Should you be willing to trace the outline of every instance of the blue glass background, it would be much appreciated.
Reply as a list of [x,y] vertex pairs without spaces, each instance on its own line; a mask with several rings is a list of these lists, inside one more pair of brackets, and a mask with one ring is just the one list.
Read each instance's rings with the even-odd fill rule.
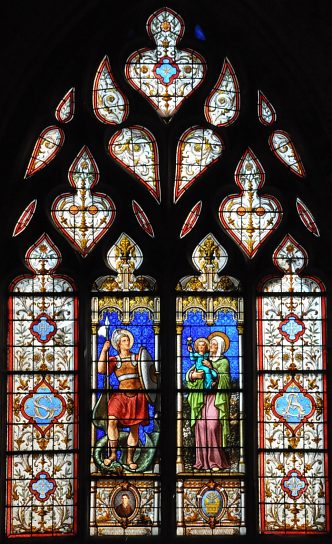
[[204,315],[202,310],[191,311],[187,312],[187,318],[183,321],[182,342],[182,377],[184,384],[186,373],[193,364],[189,357],[189,353],[187,347],[187,338],[192,337],[194,343],[197,338],[202,337],[207,338],[213,332],[217,331],[225,333],[229,337],[230,341],[229,349],[224,353],[229,361],[231,378],[232,382],[238,382],[239,374],[239,335],[237,327],[237,321],[234,312],[229,311],[225,312],[221,311],[218,312],[216,321],[214,325],[207,325]]
[[[147,309],[143,309],[133,312],[132,323],[124,325],[120,319],[118,311],[105,311],[99,322],[99,329],[97,335],[97,345],[98,359],[106,338],[104,335],[100,333],[100,327],[105,326],[105,320],[109,319],[108,339],[111,339],[114,330],[118,328],[125,329],[131,332],[134,338],[134,343],[131,349],[132,353],[138,353],[141,347],[145,347],[153,359],[155,358],[154,343],[155,334],[153,328],[153,322]],[[148,425],[144,426],[140,425],[139,430],[139,437],[144,446],[145,443],[145,433],[151,433],[154,428],[154,420],[155,410],[154,406],[149,403],[148,405],[150,421]],[[119,383],[114,373],[109,377],[111,388],[115,390],[119,388]],[[104,385],[105,375],[98,373],[97,378],[97,385],[98,389],[103,389]],[[111,344],[109,351],[109,356],[114,356],[118,354]],[[97,429],[97,441],[105,434],[102,429]],[[122,430],[129,432],[129,427],[123,427]],[[102,327],[101,333],[105,331]]]

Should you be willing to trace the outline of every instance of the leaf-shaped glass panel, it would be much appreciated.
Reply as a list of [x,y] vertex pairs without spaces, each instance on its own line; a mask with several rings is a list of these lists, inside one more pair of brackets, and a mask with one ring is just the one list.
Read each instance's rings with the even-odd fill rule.
[[318,237],[320,236],[319,230],[315,221],[314,217],[308,208],[300,198],[297,198],[296,203],[296,205],[297,211],[301,220],[307,229],[313,234]]
[[133,199],[132,204],[133,211],[137,220],[139,224],[146,233],[153,238],[154,236],[154,231],[152,226],[146,214],[140,205],[134,200]]
[[26,207],[20,216],[17,222],[12,235],[14,237],[18,235],[26,229],[30,222],[35,212],[37,204],[37,200],[35,199]]
[[194,227],[200,215],[202,207],[202,201],[198,201],[193,207],[189,213],[184,223],[180,233],[180,238],[182,238],[186,236]]

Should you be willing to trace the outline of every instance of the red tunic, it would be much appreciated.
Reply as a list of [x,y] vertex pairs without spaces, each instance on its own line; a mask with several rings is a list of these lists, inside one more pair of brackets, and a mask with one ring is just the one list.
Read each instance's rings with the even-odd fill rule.
[[142,385],[138,373],[138,356],[132,353],[127,357],[113,356],[109,358],[109,366],[108,370],[110,375],[114,372],[119,381],[119,390],[123,391],[111,394],[108,404],[108,415],[116,418],[121,426],[128,427],[139,424],[145,425],[149,424],[148,403],[144,393],[136,391],[142,389]]

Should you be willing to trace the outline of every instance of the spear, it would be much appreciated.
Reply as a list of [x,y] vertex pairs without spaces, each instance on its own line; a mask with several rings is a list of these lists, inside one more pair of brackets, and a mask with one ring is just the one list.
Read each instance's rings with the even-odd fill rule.
[[105,323],[106,340],[109,341],[109,338],[110,322],[108,314],[106,314],[105,320],[104,325]]
[[[107,404],[106,402],[107,410],[107,424],[106,433],[108,437],[108,405],[110,393],[109,392],[110,388],[109,379],[109,367],[108,356],[108,352],[107,350],[106,361],[106,388],[107,394],[106,392]],[[110,328],[110,324],[109,315],[107,312],[104,323],[105,327],[105,333],[106,341],[109,341],[110,335],[109,336]],[[110,456],[109,441],[109,439],[107,439],[107,453],[108,457]]]

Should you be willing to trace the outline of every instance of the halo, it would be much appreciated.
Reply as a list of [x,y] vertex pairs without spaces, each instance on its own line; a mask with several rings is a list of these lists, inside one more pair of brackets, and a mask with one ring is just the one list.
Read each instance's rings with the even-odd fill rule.
[[197,338],[194,343],[194,347],[197,352],[198,350],[198,342],[204,342],[207,348],[207,352],[209,349],[209,340],[208,342],[207,338],[201,337],[199,338]]
[[225,333],[217,331],[212,333],[207,337],[207,338],[209,342],[214,338],[216,337],[220,337],[223,339],[225,346],[224,354],[229,348],[230,344],[230,340],[228,336]]
[[134,343],[134,338],[132,333],[129,330],[125,329],[115,329],[112,334],[111,341],[111,343],[114,349],[118,350],[118,345],[117,345],[121,337],[125,335],[129,337],[130,344],[129,347],[130,350]]

